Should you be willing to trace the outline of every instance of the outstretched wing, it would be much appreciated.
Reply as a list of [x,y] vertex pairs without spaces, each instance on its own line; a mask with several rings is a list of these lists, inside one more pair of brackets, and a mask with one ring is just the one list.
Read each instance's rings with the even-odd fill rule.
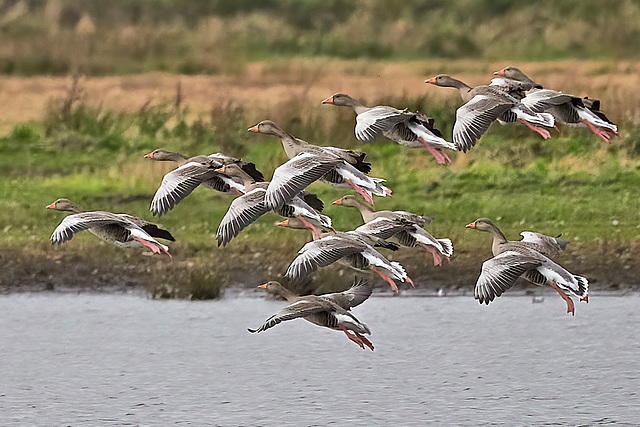
[[487,130],[493,121],[494,121],[503,113],[513,106],[513,102],[483,95],[477,95],[465,104],[456,110],[456,120],[453,131],[453,141],[457,148],[465,152],[472,148],[476,142]]
[[548,236],[538,233],[525,231],[520,234],[524,237],[520,242],[525,244],[525,246],[547,256],[554,256],[565,250],[569,242],[563,239],[559,238],[561,236],[553,237]]
[[356,228],[354,231],[366,234],[377,238],[385,240],[405,230],[410,224],[401,220],[396,220],[385,217],[378,217]]
[[270,182],[265,197],[265,203],[268,208],[274,210],[286,203],[312,183],[319,179],[340,163],[343,161],[337,157],[326,155],[317,155],[309,153],[300,153],[276,169]]
[[506,251],[484,262],[481,273],[477,281],[474,292],[474,296],[480,303],[488,304],[505,291],[513,286],[519,277],[523,275],[526,271],[540,266],[543,262],[533,257],[527,256],[515,251]]
[[161,216],[172,209],[202,183],[207,180],[217,176],[217,172],[213,169],[204,164],[196,162],[190,162],[168,173],[163,177],[162,184],[156,192],[151,203],[150,210],[153,214]]
[[254,333],[258,333],[273,327],[284,321],[304,317],[327,310],[326,305],[314,300],[299,300],[281,310],[277,313],[270,317],[257,329],[248,329],[249,332]]
[[321,297],[329,300],[346,310],[348,310],[359,305],[369,298],[372,293],[372,288],[365,279],[355,280],[353,285],[348,289],[342,292],[339,292],[321,295]]
[[407,112],[386,106],[377,106],[357,115],[356,120],[355,134],[357,139],[366,143],[372,143],[383,136],[383,132],[389,130],[399,123],[407,120],[416,114]]
[[96,211],[94,212],[86,212],[70,215],[64,218],[60,224],[56,228],[51,236],[50,240],[55,244],[61,244],[71,240],[76,233],[98,226],[106,226],[110,225],[121,228],[123,233],[129,228],[135,228],[145,234],[148,234],[135,224],[129,221],[125,218],[121,218],[114,214],[108,212]]
[[321,267],[327,266],[346,256],[360,252],[367,248],[367,245],[352,239],[344,238],[334,235],[330,235],[318,240],[310,242],[304,245],[299,254],[290,265],[287,270],[285,277],[296,280],[307,275]]
[[255,188],[245,194],[234,199],[219,226],[216,237],[218,241],[218,246],[222,245],[225,246],[245,228],[270,210],[264,204],[265,188]]

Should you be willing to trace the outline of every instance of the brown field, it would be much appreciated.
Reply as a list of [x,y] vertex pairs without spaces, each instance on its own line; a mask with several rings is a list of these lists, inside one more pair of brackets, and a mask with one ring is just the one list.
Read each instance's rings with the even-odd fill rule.
[[[570,60],[526,63],[458,61],[427,61],[400,63],[325,60],[317,59],[271,61],[247,64],[234,75],[176,75],[156,72],[134,75],[82,78],[87,103],[114,110],[135,111],[148,104],[175,100],[178,82],[181,86],[182,100],[193,117],[206,113],[215,105],[232,102],[251,107],[249,113],[256,114],[256,120],[263,118],[257,114],[273,116],[287,100],[305,98],[313,104],[336,92],[341,91],[371,102],[382,97],[416,97],[425,95],[436,98],[456,98],[456,91],[437,88],[423,83],[424,79],[439,73],[450,73],[471,85],[486,84],[492,76],[492,72],[508,65],[517,65],[544,86],[580,96],[588,95],[602,100],[604,111],[615,121],[639,121],[640,112],[640,61],[584,61]],[[71,78],[39,76],[35,77],[6,77],[0,80],[0,133],[5,134],[17,123],[42,118],[49,102],[64,95],[71,82]]]

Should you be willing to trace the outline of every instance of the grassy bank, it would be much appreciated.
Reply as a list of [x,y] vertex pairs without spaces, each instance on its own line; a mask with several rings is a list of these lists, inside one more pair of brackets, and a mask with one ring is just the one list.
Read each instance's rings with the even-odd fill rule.
[[[151,220],[148,205],[163,176],[173,166],[144,159],[142,155],[160,147],[192,155],[219,151],[253,161],[268,179],[275,167],[287,160],[277,139],[246,133],[247,127],[269,116],[291,133],[313,143],[365,150],[373,165],[372,176],[385,177],[394,197],[376,199],[376,209],[404,209],[436,218],[428,229],[434,236],[452,238],[456,250],[453,264],[436,269],[424,253],[404,250],[392,256],[404,263],[413,279],[422,285],[472,289],[481,261],[489,257],[490,236],[464,229],[465,224],[483,216],[495,220],[510,238],[516,239],[521,230],[532,230],[552,235],[560,234],[572,243],[561,264],[589,277],[595,287],[633,286],[638,267],[631,261],[639,252],[640,170],[640,126],[635,116],[620,116],[621,136],[608,145],[586,130],[563,129],[547,142],[525,128],[494,125],[469,154],[453,153],[454,164],[449,167],[439,166],[425,150],[407,149],[387,141],[365,146],[353,140],[353,114],[348,110],[308,102],[305,97],[267,106],[237,102],[219,103],[206,113],[194,114],[180,98],[144,105],[134,112],[108,109],[88,97],[79,86],[71,87],[63,98],[51,100],[43,119],[16,124],[0,141],[0,194],[1,258],[15,269],[0,275],[5,290],[20,284],[37,269],[36,279],[43,287],[93,283],[96,275],[104,277],[103,284],[145,286],[155,295],[201,298],[217,296],[220,287],[242,282],[251,285],[281,276],[308,234],[274,227],[275,216],[267,215],[244,231],[226,248],[217,248],[213,237],[231,199],[200,188],[165,216],[157,220],[174,234],[178,242],[171,247],[174,260],[141,256],[139,251],[123,251],[105,245],[86,232],[61,247],[52,249],[47,239],[64,214],[43,209],[58,197],[67,197],[89,209],[125,212]],[[384,96],[367,100],[424,111],[436,118],[439,129],[450,139],[457,99],[449,98]],[[316,182],[309,188],[320,196],[337,229],[349,230],[359,224],[358,212],[330,204],[345,193]],[[349,270],[328,269],[299,286],[308,290],[342,288],[346,279],[330,282],[339,274],[353,275]],[[622,112],[623,106],[605,104],[605,111]]]

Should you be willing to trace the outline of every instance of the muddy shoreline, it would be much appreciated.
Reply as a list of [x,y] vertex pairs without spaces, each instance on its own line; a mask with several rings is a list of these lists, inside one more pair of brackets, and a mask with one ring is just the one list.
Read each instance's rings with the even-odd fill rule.
[[[291,254],[282,255],[285,250],[268,250],[252,247],[240,247],[223,253],[177,246],[172,248],[173,260],[136,250],[120,251],[106,245],[92,245],[84,244],[76,247],[69,246],[60,251],[47,248],[13,248],[0,250],[0,293],[52,291],[143,292],[154,298],[210,299],[220,297],[225,287],[253,287],[268,280],[280,280],[297,249],[291,248]],[[569,249],[556,260],[570,271],[588,277],[591,291],[640,291],[640,265],[636,261],[640,253],[640,242],[625,243],[600,241]],[[403,264],[419,290],[472,292],[483,261],[490,256],[486,250],[468,251],[458,250],[450,263],[434,268],[430,254],[403,249],[388,257]],[[303,282],[289,285],[301,293],[335,291],[346,287],[357,273],[347,268],[333,266],[320,270]],[[385,288],[386,284],[374,274],[364,274],[376,287]],[[521,280],[516,288],[523,290],[536,288]]]

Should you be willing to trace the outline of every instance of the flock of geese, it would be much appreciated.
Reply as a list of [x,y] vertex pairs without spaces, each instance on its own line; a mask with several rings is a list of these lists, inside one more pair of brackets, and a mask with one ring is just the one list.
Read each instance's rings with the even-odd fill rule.
[[[374,211],[373,196],[384,197],[391,195],[391,190],[383,185],[384,179],[370,177],[371,164],[365,161],[365,152],[313,145],[287,133],[271,121],[264,120],[247,131],[278,137],[290,160],[275,169],[271,181],[266,181],[253,163],[220,154],[187,158],[181,154],[159,149],[144,156],[150,160],[175,162],[178,167],[165,175],[151,202],[150,209],[154,215],[165,215],[200,185],[234,197],[217,230],[218,247],[228,245],[241,231],[266,213],[272,212],[285,218],[278,226],[310,230],[312,239],[301,248],[283,276],[294,282],[323,267],[339,262],[355,269],[375,271],[397,293],[399,283],[414,284],[401,263],[388,260],[377,248],[396,250],[401,246],[421,249],[431,253],[436,266],[451,258],[454,249],[450,239],[434,237],[423,228],[432,219],[405,211]],[[346,94],[337,93],[321,103],[352,108],[356,115],[355,137],[360,141],[370,143],[385,137],[407,147],[425,147],[440,164],[452,163],[447,150],[465,152],[473,147],[494,121],[523,124],[547,139],[557,123],[588,128],[607,143],[618,129],[600,110],[599,101],[570,95],[543,88],[514,66],[497,71],[490,85],[472,87],[447,75],[441,75],[425,80],[430,84],[458,89],[465,104],[457,109],[452,142],[446,141],[432,119],[421,113],[384,106],[366,107]],[[493,258],[485,260],[473,294],[480,303],[488,304],[523,277],[537,285],[550,285],[567,303],[567,312],[574,314],[574,304],[569,294],[588,302],[588,279],[569,272],[550,259],[566,248],[568,241],[532,232],[523,232],[521,241],[509,241],[497,226],[486,218],[481,218],[465,227],[491,233]],[[361,348],[375,348],[365,336],[371,330],[351,313],[350,309],[364,302],[373,291],[365,281],[357,280],[347,291],[317,296],[298,296],[274,280],[260,286],[270,293],[284,297],[290,304],[252,332],[261,332],[287,320],[302,317],[315,324],[342,331]],[[46,208],[69,212],[50,237],[55,245],[72,239],[75,233],[86,230],[120,247],[146,246],[153,252],[171,257],[167,246],[155,239],[175,240],[171,234],[154,224],[130,215],[85,210],[66,199],[59,199]],[[354,195],[346,195],[332,204],[358,209],[365,223],[352,231],[338,231],[333,228],[331,217],[321,214],[324,204],[316,195],[305,190],[312,183],[318,180],[334,187],[356,191],[369,205]]]

